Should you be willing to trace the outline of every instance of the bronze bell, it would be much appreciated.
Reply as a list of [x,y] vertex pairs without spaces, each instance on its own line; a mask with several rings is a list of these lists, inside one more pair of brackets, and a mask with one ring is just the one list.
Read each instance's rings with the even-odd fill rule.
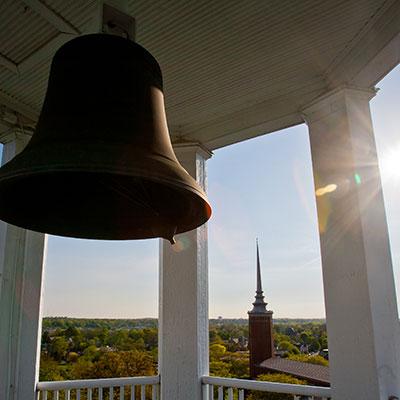
[[191,230],[203,224],[210,218],[211,208],[203,191],[193,178],[180,165],[173,151],[168,130],[164,106],[162,75],[158,63],[150,53],[136,43],[118,36],[103,34],[94,34],[79,37],[63,45],[53,57],[47,92],[36,130],[31,140],[23,151],[0,169],[0,218],[9,223],[31,230],[69,237],[112,240],[162,237],[172,241],[174,234]]

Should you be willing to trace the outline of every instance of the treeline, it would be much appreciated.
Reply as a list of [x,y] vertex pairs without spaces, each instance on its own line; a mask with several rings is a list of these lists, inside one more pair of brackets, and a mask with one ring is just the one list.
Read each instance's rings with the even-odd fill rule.
[[[64,318],[45,318],[43,321],[40,375],[40,381],[79,379],[90,379],[114,377],[152,375],[157,374],[158,349],[158,332],[156,319],[88,319]],[[244,319],[215,319],[210,321],[209,337],[210,341],[210,374],[224,377],[249,378],[248,321]],[[323,351],[327,346],[326,327],[324,321],[308,320],[275,320],[274,329],[274,338],[276,350],[279,356],[320,364],[327,365],[327,355]],[[294,383],[293,378],[286,376],[275,376],[267,375],[260,378]],[[254,399],[268,398],[270,397],[257,397],[254,393]]]
[[156,327],[134,328],[121,327],[120,323],[116,320],[109,322],[102,320],[100,327],[94,327],[92,322],[85,322],[80,320],[77,328],[74,320],[62,319],[64,321],[56,321],[52,319],[51,324],[43,324],[41,348],[40,381],[82,379],[146,375],[155,375],[157,371],[157,361],[158,331]]
[[157,328],[158,324],[158,320],[154,318],[134,319],[90,319],[80,318],[58,317],[47,317],[42,320],[42,331],[57,329],[66,329],[69,327],[74,327],[78,329],[88,329],[105,328],[110,330],[119,329],[149,328]]

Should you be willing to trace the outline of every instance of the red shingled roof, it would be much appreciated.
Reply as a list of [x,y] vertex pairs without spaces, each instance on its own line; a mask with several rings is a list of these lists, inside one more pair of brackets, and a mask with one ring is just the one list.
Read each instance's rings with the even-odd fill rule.
[[284,358],[274,357],[263,361],[259,366],[265,368],[270,372],[276,372],[289,374],[301,379],[309,380],[315,383],[318,383],[324,386],[329,386],[330,382],[329,377],[329,368],[325,366],[318,365],[302,362],[291,360]]

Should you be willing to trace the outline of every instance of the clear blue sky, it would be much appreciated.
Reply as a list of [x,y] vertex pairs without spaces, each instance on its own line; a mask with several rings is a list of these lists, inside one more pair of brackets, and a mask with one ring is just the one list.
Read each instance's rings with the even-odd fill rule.
[[[217,150],[208,164],[209,197],[213,207],[213,215],[209,228],[210,317],[247,317],[255,291],[255,238],[259,237],[264,292],[275,317],[325,317],[319,246],[307,126],[302,125]],[[44,290],[44,316],[102,317],[123,318],[158,317],[158,240],[118,242],[88,241],[49,237]],[[382,172],[394,267],[397,287],[400,277],[400,207],[396,201],[400,184],[400,133],[399,122],[400,86],[400,68],[397,68],[377,86],[382,89],[372,102],[372,113]]]

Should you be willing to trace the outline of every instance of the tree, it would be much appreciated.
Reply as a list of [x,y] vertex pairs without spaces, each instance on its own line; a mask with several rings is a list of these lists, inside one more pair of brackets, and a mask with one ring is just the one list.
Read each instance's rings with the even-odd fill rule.
[[64,358],[69,347],[68,342],[63,336],[59,336],[54,338],[51,342],[49,346],[49,353],[55,360],[60,361]]
[[230,364],[227,363],[222,361],[210,361],[209,366],[210,371],[210,375],[221,377],[231,377],[230,370]]
[[42,353],[40,360],[40,365],[39,380],[42,381],[55,381],[64,380],[64,378],[61,373],[58,363],[52,359],[52,358]]
[[143,330],[143,338],[146,345],[146,349],[148,350],[152,350],[154,348],[158,346],[158,330],[154,328],[146,328],[144,329]]
[[99,356],[99,352],[96,346],[92,345],[89,345],[83,352],[83,357],[88,360],[92,361],[97,357]]
[[278,349],[286,351],[289,354],[298,354],[300,353],[297,347],[292,344],[291,342],[287,341],[283,341],[279,343]]
[[229,361],[230,367],[230,374],[232,377],[239,378],[247,378],[250,376],[249,365],[249,359],[248,354],[242,355],[244,354],[238,353],[233,353],[228,357],[224,357],[225,362]]
[[[301,380],[285,374],[264,374],[258,376],[257,380],[273,382],[285,383],[294,384],[305,385],[306,381]],[[293,400],[293,395],[289,394],[275,393],[255,391],[251,391],[250,395],[247,398],[247,400]]]
[[148,353],[140,351],[134,350],[132,351],[106,352],[101,355],[98,362],[94,363],[94,374],[93,378],[106,378],[130,376],[143,376],[154,375],[156,374],[153,358]]
[[327,366],[329,365],[329,363],[326,359],[319,355],[312,355],[301,354],[297,355],[288,355],[288,359],[296,361],[304,362],[318,365]]
[[226,348],[224,345],[220,344],[214,344],[209,347],[210,359],[210,360],[214,361],[218,361],[224,356],[226,352]]
[[309,346],[309,350],[312,352],[318,352],[320,349],[320,344],[318,340],[314,338],[311,342]]

